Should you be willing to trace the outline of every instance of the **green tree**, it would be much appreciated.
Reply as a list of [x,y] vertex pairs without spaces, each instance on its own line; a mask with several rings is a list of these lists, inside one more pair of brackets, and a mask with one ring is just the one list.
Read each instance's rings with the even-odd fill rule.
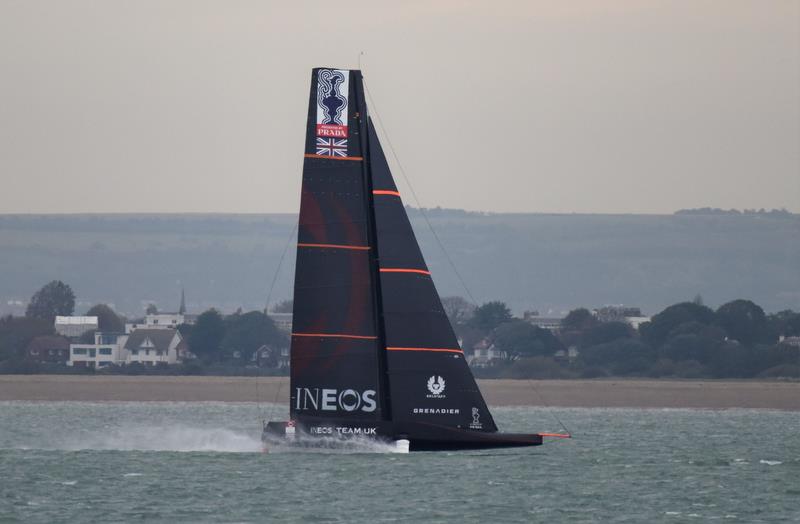
[[647,344],[637,339],[619,339],[612,342],[589,347],[581,350],[579,359],[588,367],[600,367],[608,369],[615,375],[641,375],[650,369],[656,360],[656,352]]
[[716,350],[724,340],[726,335],[725,331],[717,325],[706,325],[692,320],[679,325],[670,331],[665,342],[658,349],[659,357],[676,362],[692,360],[702,364],[708,364]]
[[5,361],[14,361],[23,359],[25,349],[32,339],[37,336],[54,334],[54,330],[52,322],[44,319],[29,317],[14,317],[10,315],[0,318],[0,362]]
[[770,342],[766,316],[762,308],[749,300],[739,299],[724,304],[717,309],[716,313],[717,323],[727,332],[728,336],[748,346],[758,342]]
[[511,311],[506,304],[500,301],[491,301],[481,305],[475,309],[473,317],[470,321],[470,325],[485,332],[490,332],[502,324],[512,319]]
[[550,356],[563,347],[556,337],[549,331],[533,325],[523,320],[513,320],[500,325],[496,328],[493,335],[493,341],[497,348],[506,352],[511,359],[516,359],[521,357]]
[[599,324],[597,320],[587,308],[578,308],[570,311],[568,314],[562,321],[562,330],[567,331],[583,331],[593,327]]
[[640,333],[645,340],[653,346],[657,346],[663,343],[674,328],[681,324],[694,321],[705,325],[712,324],[715,319],[714,311],[707,307],[693,302],[683,302],[668,307],[656,315],[652,317],[651,321],[641,325],[639,329]]
[[26,317],[39,318],[52,322],[56,316],[67,316],[73,314],[75,303],[75,296],[70,286],[59,280],[54,280],[44,286],[34,294],[27,307],[26,312]]
[[275,313],[293,313],[293,299],[285,299],[278,303],[273,306],[272,311]]
[[486,338],[486,333],[482,330],[476,328],[468,324],[454,324],[453,328],[465,351],[468,351],[485,338]]
[[633,334],[632,328],[627,324],[623,322],[603,322],[596,325],[585,330],[580,338],[581,342],[581,346],[585,347],[602,344],[623,338],[630,338]]
[[800,314],[791,310],[784,310],[767,316],[767,320],[769,333],[771,337],[776,338],[783,336],[787,337],[792,336],[800,336]]
[[691,360],[703,363],[708,363],[716,343],[705,340],[696,334],[682,334],[671,338],[664,343],[658,350],[659,357],[676,362]]
[[476,306],[460,296],[448,296],[441,299],[444,310],[450,321],[453,326],[466,324],[473,316],[476,308]]
[[709,365],[710,372],[717,378],[748,378],[754,376],[757,371],[757,362],[758,358],[756,352],[752,349],[734,340],[727,340],[719,344],[715,349],[711,357],[711,361]]
[[124,323],[111,307],[105,304],[97,304],[93,306],[86,312],[86,316],[98,316],[98,331],[115,332],[120,333],[124,331]]
[[212,361],[219,360],[221,355],[220,350],[221,343],[225,336],[225,323],[222,317],[218,311],[212,308],[204,312],[198,316],[197,320],[190,333],[188,342],[190,350],[200,358],[206,361]]
[[[800,347],[778,344],[773,346],[758,348],[758,360],[756,373],[760,374],[768,370],[776,368],[782,368],[785,366],[800,366]],[[782,376],[772,373],[767,373],[768,376]],[[783,376],[794,376],[791,373]]]
[[261,311],[252,311],[244,314],[231,315],[225,318],[225,335],[221,343],[221,348],[226,355],[231,355],[235,352],[239,352],[244,360],[249,360],[254,352],[263,345],[278,346],[285,346],[288,342],[286,336],[277,328],[272,320]]
[[146,308],[145,313],[148,315],[153,315],[158,314],[158,309],[156,305],[152,303],[150,303]]

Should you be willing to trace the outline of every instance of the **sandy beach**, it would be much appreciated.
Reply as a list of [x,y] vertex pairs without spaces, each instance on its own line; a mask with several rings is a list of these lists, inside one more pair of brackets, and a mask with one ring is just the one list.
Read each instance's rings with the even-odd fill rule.
[[[479,380],[479,385],[489,404],[496,406],[526,405],[531,406],[588,407],[695,408],[756,408],[800,411],[800,382],[705,380],[643,380],[603,379],[599,380],[558,380],[536,381],[514,380]],[[288,378],[269,377],[135,376],[0,375],[0,401],[168,401],[285,402],[289,392]]]

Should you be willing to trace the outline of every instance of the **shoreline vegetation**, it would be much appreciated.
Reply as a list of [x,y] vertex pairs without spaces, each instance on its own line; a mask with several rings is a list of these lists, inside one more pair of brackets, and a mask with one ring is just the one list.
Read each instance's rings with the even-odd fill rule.
[[[631,379],[537,380],[491,379],[478,380],[479,386],[491,406],[536,406],[604,408],[680,408],[725,409],[743,408],[800,411],[800,381]],[[0,375],[0,401],[66,401],[89,402],[117,401],[238,402],[285,403],[289,393],[289,377],[155,376],[4,375]]]
[[[751,300],[735,299],[714,309],[705,305],[699,293],[692,301],[679,302],[650,317],[642,315],[641,308],[622,305],[573,309],[564,317],[543,317],[531,310],[516,318],[504,302],[492,301],[476,305],[459,296],[443,297],[442,305],[456,336],[447,347],[460,347],[478,379],[584,379],[620,377],[666,379],[765,379],[800,378],[800,313],[789,309],[769,314]],[[155,304],[148,305],[144,319],[125,319],[106,304],[95,304],[85,314],[95,322],[83,332],[70,334],[61,324],[61,336],[56,336],[54,319],[74,314],[76,298],[70,286],[58,280],[46,284],[31,297],[24,317],[0,317],[0,374],[50,374],[258,376],[286,374],[291,363],[290,336],[294,305],[291,299],[281,301],[270,310],[244,312],[241,308],[227,315],[213,308],[198,315],[186,315],[183,293],[179,312],[160,315]],[[144,340],[163,338],[145,330],[173,330],[172,341],[157,347],[150,341],[147,347],[134,341],[141,328]]]

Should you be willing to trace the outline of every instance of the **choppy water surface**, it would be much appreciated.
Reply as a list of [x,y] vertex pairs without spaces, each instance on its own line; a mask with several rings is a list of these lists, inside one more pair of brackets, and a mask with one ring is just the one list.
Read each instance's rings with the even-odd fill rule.
[[[558,431],[553,415],[557,414],[577,437],[534,449],[475,452],[393,454],[381,446],[369,446],[355,452],[300,453],[261,453],[258,439],[263,408],[252,404],[193,403],[0,403],[0,522],[170,521],[175,522],[353,521],[374,522],[563,522],[648,521],[673,522],[719,520],[750,522],[800,521],[800,413],[761,411],[494,408],[495,420],[505,430]],[[283,416],[279,408],[272,415]]]

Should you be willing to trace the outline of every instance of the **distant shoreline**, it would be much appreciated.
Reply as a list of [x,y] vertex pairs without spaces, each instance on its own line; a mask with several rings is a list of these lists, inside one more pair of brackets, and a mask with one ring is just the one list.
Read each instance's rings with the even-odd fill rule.
[[[477,381],[487,401],[491,406],[538,406],[569,407],[698,408],[715,409],[746,408],[800,411],[800,381],[603,379],[589,380],[520,380],[498,379]],[[149,376],[5,375],[0,375],[0,401],[162,401],[195,402],[208,401],[231,402],[286,402],[289,392],[289,377]]]

